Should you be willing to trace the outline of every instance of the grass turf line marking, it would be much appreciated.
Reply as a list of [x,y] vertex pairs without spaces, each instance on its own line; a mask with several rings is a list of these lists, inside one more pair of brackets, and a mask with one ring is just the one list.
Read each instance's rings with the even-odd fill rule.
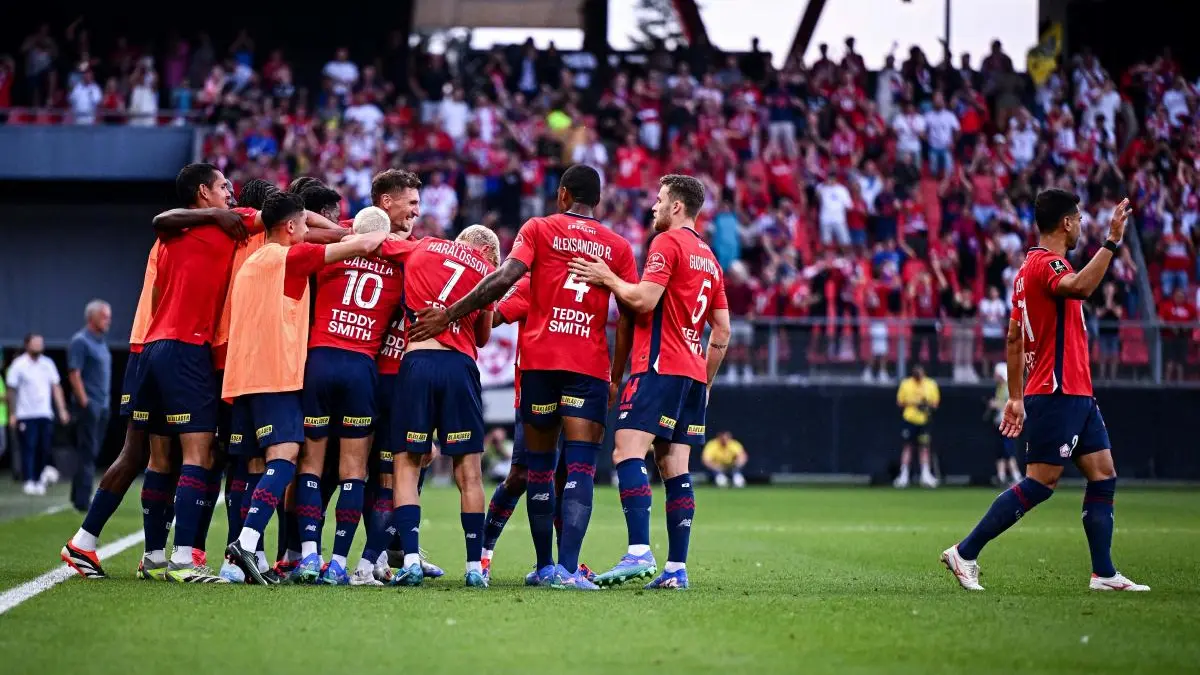
[[47,508],[42,511],[39,515],[53,515],[67,510],[67,509],[71,508],[71,504],[59,504]]
[[[26,601],[62,582],[77,574],[64,564],[30,581],[20,585],[0,594],[0,616]],[[135,545],[144,541],[144,532],[140,531],[126,536],[99,549],[98,554],[101,559],[112,557]]]

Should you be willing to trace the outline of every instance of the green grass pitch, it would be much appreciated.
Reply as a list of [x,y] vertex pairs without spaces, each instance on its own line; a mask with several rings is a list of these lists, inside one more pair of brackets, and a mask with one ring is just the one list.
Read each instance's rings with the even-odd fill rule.
[[[1065,488],[986,549],[982,557],[984,594],[966,594],[937,562],[939,553],[967,532],[991,501],[992,491],[967,489],[911,490],[789,487],[698,491],[688,592],[646,592],[630,587],[585,594],[521,587],[532,556],[523,506],[519,508],[497,548],[492,589],[462,588],[463,545],[454,489],[432,488],[425,493],[423,544],[449,575],[418,589],[186,586],[137,581],[132,577],[140,545],[103,562],[113,579],[91,582],[73,578],[0,615],[0,671],[7,673],[398,673],[895,673],[1196,673],[1200,665],[1200,492],[1119,490],[1114,555],[1120,570],[1154,588],[1148,595],[1088,592],[1089,562],[1079,518],[1081,489]],[[59,548],[80,523],[75,512],[21,516],[8,498],[0,500],[0,593],[53,569]],[[625,531],[615,489],[600,487],[582,559],[598,570],[608,567],[624,552]],[[141,526],[136,487],[104,534],[103,543],[136,531]],[[660,565],[666,557],[661,488],[656,488],[653,539]],[[217,510],[208,548],[218,552],[226,530],[223,510]]]

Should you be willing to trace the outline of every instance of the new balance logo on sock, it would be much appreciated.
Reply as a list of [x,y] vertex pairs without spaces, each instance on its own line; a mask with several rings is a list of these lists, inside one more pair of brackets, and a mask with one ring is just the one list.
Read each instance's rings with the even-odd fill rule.
[[251,507],[248,513],[251,514],[256,514],[258,511],[258,507]]
[[572,489],[576,487],[577,483],[576,481],[570,481],[565,484],[564,489]]
[[541,493],[530,496],[531,501],[549,501],[550,497],[549,493]]
[[690,484],[691,483],[683,483],[681,487],[686,488],[691,487]]
[[396,528],[394,527],[389,527],[385,529],[387,533],[394,536],[397,532]]
[[415,532],[419,532],[419,528],[418,527],[414,527],[409,531]]
[[465,539],[474,539],[478,536],[474,533],[466,533],[465,537],[467,538]]
[[678,527],[683,528],[690,528],[692,524],[692,519],[684,519],[679,522]]
[[345,536],[346,534],[346,530],[342,529],[340,530],[336,530],[335,532],[335,536]]
[[315,532],[317,529],[316,525],[310,525],[312,524],[305,526],[305,531],[308,532]]

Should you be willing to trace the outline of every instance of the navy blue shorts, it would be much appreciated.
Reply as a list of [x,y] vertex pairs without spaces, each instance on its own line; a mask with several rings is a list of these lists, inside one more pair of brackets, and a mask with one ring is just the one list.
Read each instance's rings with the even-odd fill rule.
[[1060,394],[1026,396],[1024,400],[1026,415],[1025,427],[1027,463],[1043,463],[1063,466],[1074,457],[1112,448],[1108,433],[1098,405],[1093,397]]
[[902,422],[901,437],[905,443],[915,443],[919,445],[929,445],[931,438],[930,432],[927,424],[916,424],[906,421]]
[[306,362],[303,395],[304,428],[307,438],[322,439],[329,435],[331,425],[337,428],[337,435],[342,438],[359,439],[369,437],[376,413],[376,388],[378,373],[374,360],[365,355],[338,348],[318,347],[309,350]]
[[511,461],[512,465],[517,466],[527,467],[527,450],[525,445],[524,430],[524,425],[519,407],[515,412],[515,424],[513,440],[513,445]]
[[218,408],[217,381],[209,345],[195,345],[173,340],[159,340],[146,345],[139,359],[132,400],[134,404],[132,416],[135,423],[145,423],[152,434],[167,435],[216,431]]
[[705,423],[707,403],[707,388],[706,384],[684,376],[662,375],[651,370],[633,376],[624,386],[618,406],[619,411],[616,429],[634,429],[654,434],[657,438],[674,443],[694,446],[703,444],[705,440]]
[[567,371],[555,370],[521,372],[521,413],[523,420],[537,428],[550,428],[559,423],[562,417],[573,417],[585,419],[602,424],[606,424],[608,409],[608,382],[602,379]]
[[420,350],[407,353],[401,365],[391,407],[391,442],[408,453],[425,454],[431,451],[434,432],[438,432],[441,454],[452,456],[483,452],[484,428],[481,385],[477,366],[471,358],[457,351],[441,350]]
[[266,449],[274,445],[291,442],[303,444],[304,440],[303,416],[300,391],[290,392],[250,394],[237,397],[233,405],[233,422],[229,445],[230,456],[260,457],[265,454]]
[[376,408],[377,414],[373,444],[377,473],[393,474],[393,452],[394,447],[391,441],[391,431],[390,416],[391,402],[396,386],[398,375],[394,374],[379,374],[376,389]]
[[220,370],[216,372],[217,395],[218,399],[217,431],[218,443],[227,448],[229,444],[229,440],[233,431],[233,404],[226,402],[221,395],[223,384],[224,374],[225,370]]
[[123,377],[120,398],[119,415],[123,417],[130,416],[135,407],[133,402],[137,380],[137,370],[140,359],[140,352],[130,352],[127,362]]

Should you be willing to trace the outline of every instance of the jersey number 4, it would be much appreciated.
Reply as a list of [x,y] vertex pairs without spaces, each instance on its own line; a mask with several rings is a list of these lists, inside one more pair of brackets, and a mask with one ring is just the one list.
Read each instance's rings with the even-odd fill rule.
[[571,273],[564,282],[564,288],[575,292],[575,301],[579,303],[583,302],[584,297],[589,291],[591,287],[586,283],[578,280],[575,274]]
[[380,298],[383,283],[380,275],[369,272],[361,273],[357,269],[346,270],[345,275],[349,277],[341,303],[348,306],[352,302],[360,308],[365,309],[370,309],[376,306]]

